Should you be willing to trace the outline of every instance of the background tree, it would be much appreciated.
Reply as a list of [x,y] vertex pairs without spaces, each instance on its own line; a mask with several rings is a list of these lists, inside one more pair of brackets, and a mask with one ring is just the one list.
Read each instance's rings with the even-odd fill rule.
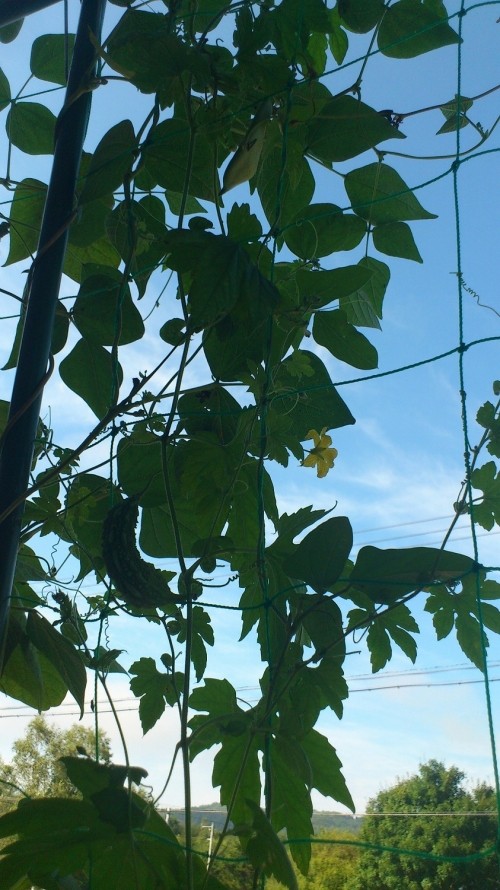
[[[495,853],[480,859],[481,853],[494,848],[497,834],[495,811],[495,795],[492,788],[483,784],[468,792],[464,784],[465,774],[454,766],[448,768],[441,762],[431,760],[421,765],[418,773],[397,783],[391,788],[381,792],[368,806],[368,815],[363,824],[359,839],[374,845],[409,851],[422,851],[423,856],[402,855],[377,849],[364,851],[359,860],[357,876],[347,886],[351,890],[400,890],[471,890],[500,888],[499,856]],[[436,860],[430,857],[457,857],[478,854],[476,861],[456,863]],[[491,816],[479,815],[491,811]],[[405,812],[411,814],[408,818],[403,817]]]
[[253,882],[254,870],[249,862],[243,857],[241,846],[237,837],[230,836],[225,837],[218,851],[218,858],[214,861],[212,869],[213,873],[223,884],[229,890],[241,890],[241,888],[251,887]]
[[[75,756],[84,752],[91,758],[95,753],[95,735],[94,730],[76,723],[66,730],[62,730],[50,724],[41,716],[37,716],[30,722],[24,735],[13,743],[13,755],[11,763],[0,765],[0,778],[16,785],[29,797],[73,797],[78,795],[78,791],[68,778],[60,758],[64,756]],[[111,751],[109,739],[103,731],[99,730],[99,753],[101,762],[108,764],[111,760]],[[16,794],[15,789],[7,789],[6,794]]]
[[[313,845],[310,867],[307,875],[297,874],[297,882],[299,890],[345,890],[349,887],[357,872],[357,866],[360,854],[359,848],[353,846],[353,842],[359,839],[357,835],[347,831],[337,830],[325,830],[318,833],[317,841]],[[267,890],[279,890],[280,885],[272,878],[267,885]]]

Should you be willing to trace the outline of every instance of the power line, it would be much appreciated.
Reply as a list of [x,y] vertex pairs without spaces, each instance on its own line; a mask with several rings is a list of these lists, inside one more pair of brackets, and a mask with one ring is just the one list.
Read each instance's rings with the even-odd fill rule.
[[425,519],[414,520],[392,524],[363,529],[357,531],[357,534],[367,534],[379,531],[405,527],[429,522],[440,521],[450,521],[454,518],[454,514],[441,516],[424,518]]
[[[458,686],[484,684],[484,679],[477,680],[455,681],[432,683],[404,683],[371,687],[366,687],[359,689],[351,689],[350,694],[409,688],[430,688]],[[0,719],[22,718],[31,719],[34,712],[29,713],[0,714]],[[48,715],[52,717],[80,716],[80,711],[58,711],[54,713],[55,709]],[[115,708],[115,713],[136,712],[139,710],[139,703],[136,707],[122,708]],[[109,708],[101,708],[97,707],[99,714],[113,713],[113,709]],[[489,683],[500,682],[500,677],[496,678],[489,677]],[[122,701],[132,701],[135,699],[125,699]],[[1,710],[8,710],[8,707]]]
[[[433,688],[449,686],[456,686],[484,684],[484,679],[478,680],[456,681],[429,683],[405,683],[372,687],[366,687],[359,689],[354,689],[350,690],[350,694],[365,692],[370,692],[383,690],[387,690],[411,688]],[[500,678],[492,678],[488,678],[489,683],[499,682]]]
[[[356,812],[355,814],[343,813],[336,811],[319,811],[313,810],[313,816],[323,816],[339,817],[351,820],[368,817],[399,817],[403,818],[422,817],[475,817],[479,816],[484,817],[498,817],[497,811],[462,811],[430,812],[426,811],[420,812]],[[209,808],[193,807],[192,814],[209,814],[225,816],[227,812],[225,808]],[[186,809],[182,807],[163,807],[159,809],[159,813],[177,814],[186,812]]]
[[[433,529],[423,532],[411,533],[372,540],[368,542],[356,543],[356,547],[365,546],[368,544],[372,545],[378,543],[384,543],[389,541],[393,541],[432,535],[444,535],[449,529]],[[454,533],[450,540],[454,541],[459,540],[467,540],[470,536],[470,530],[468,535],[460,536],[456,536]],[[475,537],[484,537],[500,533],[499,531],[493,531],[489,532],[477,533]],[[456,531],[467,530],[467,526],[457,526]]]
[[[378,677],[370,673],[366,673],[348,676],[344,679],[348,682],[352,682],[370,679],[374,680],[399,677],[422,676],[439,673],[446,673],[456,671],[464,671],[477,670],[476,666],[465,662],[449,665],[438,665],[425,669],[411,669],[396,671],[386,671]],[[0,712],[13,711],[25,711],[34,712],[30,705],[7,705],[0,708]],[[113,699],[114,704],[122,704],[132,702],[137,702],[137,698],[133,696]],[[235,692],[246,692],[260,689],[258,685],[236,687]],[[489,669],[500,667],[500,660],[489,662]],[[64,708],[73,707],[73,701],[60,704],[57,708]],[[104,702],[97,702],[97,708],[102,713],[101,704],[103,708],[108,703],[106,699]],[[467,682],[483,682],[479,681],[455,681],[449,685],[459,684]],[[448,685],[444,684],[433,683],[424,685]],[[87,702],[87,708],[91,707],[90,702]],[[399,684],[401,686],[418,684]],[[375,687],[379,688],[394,688],[392,687]]]

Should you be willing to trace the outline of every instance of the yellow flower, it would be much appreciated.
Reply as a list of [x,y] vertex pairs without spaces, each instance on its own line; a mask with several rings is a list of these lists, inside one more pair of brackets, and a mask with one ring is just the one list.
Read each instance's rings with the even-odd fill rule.
[[335,448],[331,448],[332,440],[330,436],[326,434],[326,427],[319,433],[315,430],[310,430],[306,435],[305,440],[313,439],[314,447],[310,450],[308,455],[301,463],[302,466],[317,468],[317,476],[321,478],[325,477],[334,464],[334,460],[338,456],[338,452]]

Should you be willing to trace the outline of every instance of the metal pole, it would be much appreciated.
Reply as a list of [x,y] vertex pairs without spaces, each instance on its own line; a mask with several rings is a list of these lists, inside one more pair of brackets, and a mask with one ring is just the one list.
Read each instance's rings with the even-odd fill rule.
[[89,38],[90,31],[100,40],[106,0],[82,0],[80,16],[64,106],[58,120],[54,157],[42,223],[37,255],[30,273],[30,284],[23,335],[14,383],[7,430],[0,455],[0,515],[5,517],[0,523],[0,654],[4,641],[24,506],[22,502],[12,510],[12,505],[24,494],[28,483],[44,385],[49,363],[53,325],[67,241],[68,229],[72,218],[74,197],[82,151],[91,104],[90,79],[95,71],[95,50]]

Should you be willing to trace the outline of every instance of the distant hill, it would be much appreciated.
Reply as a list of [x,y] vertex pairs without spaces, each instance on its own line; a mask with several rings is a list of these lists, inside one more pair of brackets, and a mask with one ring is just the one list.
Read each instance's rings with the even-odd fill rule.
[[363,820],[362,818],[323,811],[314,811],[312,817],[313,826],[316,833],[322,830],[326,830],[337,829],[343,831],[348,831],[352,833],[357,834],[360,830]]
[[[343,831],[347,831],[357,834],[361,827],[362,819],[343,814],[320,811],[314,811],[312,818],[315,833],[324,830],[337,829]],[[225,822],[226,810],[219,803],[215,802],[210,804],[206,804],[192,808],[192,819],[194,825],[204,824],[209,825],[213,823],[215,831],[221,831]],[[184,810],[174,808],[170,810],[161,808],[160,813],[166,817],[167,813],[183,824],[184,820]]]

